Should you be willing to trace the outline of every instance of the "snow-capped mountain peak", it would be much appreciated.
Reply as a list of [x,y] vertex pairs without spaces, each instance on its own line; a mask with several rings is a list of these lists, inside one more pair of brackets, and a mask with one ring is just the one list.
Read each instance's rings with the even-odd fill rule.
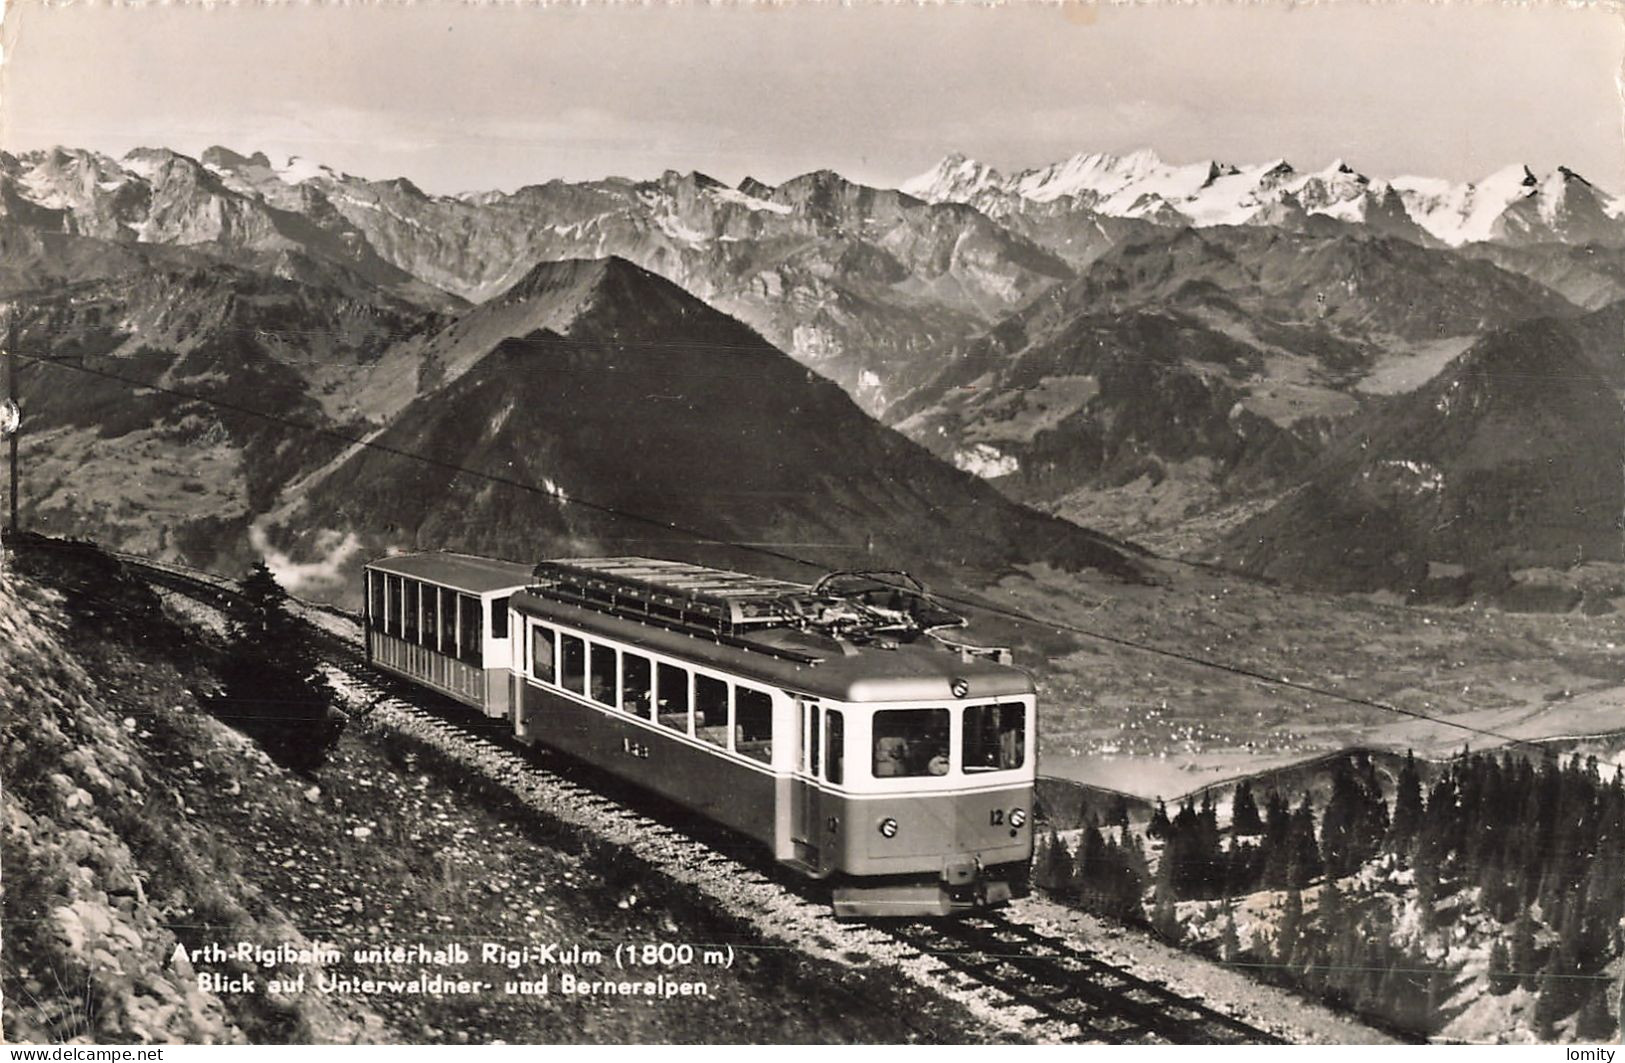
[[1412,176],[1376,181],[1340,157],[1315,172],[1299,173],[1284,158],[1241,167],[1210,160],[1171,165],[1149,148],[1122,155],[1083,151],[1057,163],[1004,175],[991,166],[958,153],[948,155],[932,169],[904,183],[901,190],[930,202],[966,202],[998,217],[1021,212],[1024,204],[1080,208],[1101,215],[1197,226],[1277,224],[1316,213],[1418,242],[1456,246],[1479,241],[1625,244],[1625,202],[1603,192],[1568,167],[1560,167],[1543,177],[1524,164],[1509,165],[1472,184]]

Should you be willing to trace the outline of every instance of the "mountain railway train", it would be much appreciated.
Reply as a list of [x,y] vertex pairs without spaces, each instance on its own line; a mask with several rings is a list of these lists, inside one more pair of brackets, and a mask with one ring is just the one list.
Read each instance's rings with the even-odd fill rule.
[[846,917],[950,915],[995,906],[1025,892],[1032,849],[1036,714],[1034,685],[1000,650],[951,641],[943,632],[964,623],[903,574],[835,573],[810,586],[670,561],[629,557],[553,560],[531,566],[463,555],[439,553],[392,556],[365,566],[367,655],[372,665],[440,692],[494,718],[507,718],[520,741],[554,747],[767,846],[777,861],[808,877],[830,881],[836,914]]

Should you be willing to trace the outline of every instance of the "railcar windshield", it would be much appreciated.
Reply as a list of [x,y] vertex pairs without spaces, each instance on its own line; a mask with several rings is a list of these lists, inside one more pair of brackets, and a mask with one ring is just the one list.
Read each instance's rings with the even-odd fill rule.
[[873,774],[876,778],[945,775],[949,770],[950,714],[947,708],[915,708],[877,711],[873,719]]
[[968,706],[964,712],[963,751],[962,768],[968,773],[1022,768],[1025,762],[1026,711],[1022,703],[1008,703]]

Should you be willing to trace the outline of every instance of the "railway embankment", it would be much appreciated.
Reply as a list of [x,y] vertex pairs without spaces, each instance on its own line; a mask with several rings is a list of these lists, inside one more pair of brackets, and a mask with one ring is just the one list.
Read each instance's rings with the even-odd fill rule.
[[3,971],[5,1039],[13,1043],[123,1041],[212,1043],[381,1039],[387,1031],[378,1016],[351,1000],[232,998],[199,988],[196,969],[176,953],[213,933],[255,943],[306,941],[296,914],[277,905],[247,872],[252,856],[240,850],[213,815],[222,807],[274,804],[277,789],[291,784],[253,744],[201,711],[213,678],[187,632],[171,621],[148,589],[95,553],[18,558],[0,589],[0,757],[5,934]]
[[702,890],[653,871],[635,854],[536,809],[400,730],[362,724],[348,728],[323,766],[301,773],[286,769],[218,716],[226,626],[205,609],[180,610],[97,551],[51,549],[22,556],[0,588],[0,699],[9,707],[0,741],[4,777],[5,1035],[12,1042],[950,1041],[1009,1038],[961,1004],[884,972],[819,958],[758,932]]

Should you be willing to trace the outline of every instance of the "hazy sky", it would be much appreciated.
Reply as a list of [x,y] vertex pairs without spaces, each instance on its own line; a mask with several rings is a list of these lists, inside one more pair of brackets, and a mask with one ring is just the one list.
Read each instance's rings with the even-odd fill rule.
[[1242,163],[1285,157],[1303,170],[1342,158],[1375,177],[1417,172],[1467,181],[1516,161],[1543,171],[1564,162],[1612,190],[1625,191],[1625,152],[1618,81],[1625,40],[1621,16],[1577,8],[1343,3],[1296,7],[868,6],[472,6],[423,2],[406,5],[48,6],[40,0],[12,0],[7,9],[6,66],[0,76],[0,144],[13,151],[61,143],[116,152],[156,144],[194,153],[211,144],[311,157],[368,177],[407,176],[432,192],[513,186],[557,177],[651,176],[666,168],[703,170],[731,183],[749,174],[771,182],[823,166],[871,183],[896,184],[956,149],[1008,169],[1049,162],[1082,150],[1125,151],[1149,145],[1175,163],[1211,157]]

